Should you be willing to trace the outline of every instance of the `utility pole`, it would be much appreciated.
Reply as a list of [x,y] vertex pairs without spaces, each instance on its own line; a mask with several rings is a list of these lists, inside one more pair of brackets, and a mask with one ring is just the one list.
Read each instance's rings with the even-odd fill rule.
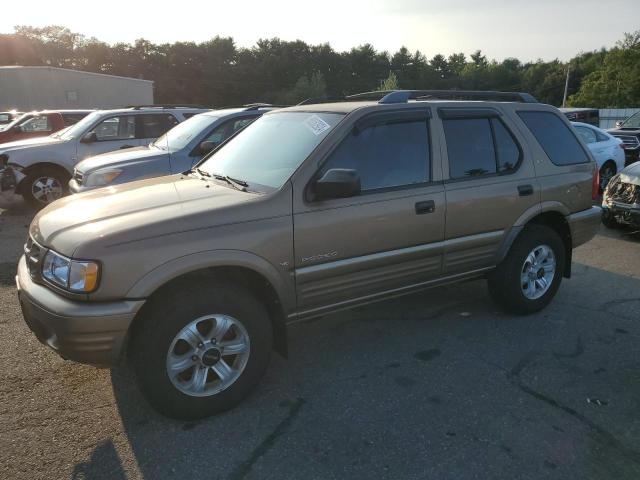
[[567,105],[566,104],[568,89],[570,73],[570,65],[567,65],[567,71],[565,85],[563,99],[562,106],[563,108]]

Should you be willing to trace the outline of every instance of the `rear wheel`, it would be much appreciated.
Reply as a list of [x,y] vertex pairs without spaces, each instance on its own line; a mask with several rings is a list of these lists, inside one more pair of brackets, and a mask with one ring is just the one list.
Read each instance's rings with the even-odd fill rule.
[[26,202],[35,207],[41,208],[58,199],[67,194],[68,190],[68,186],[69,176],[56,168],[48,167],[42,167],[30,171],[20,184],[22,195]]
[[258,383],[268,365],[272,344],[272,329],[266,308],[248,291],[239,285],[206,281],[202,284],[186,285],[153,300],[136,326],[129,349],[129,356],[141,390],[151,405],[160,412],[170,417],[181,419],[198,419],[232,408],[240,402]]
[[489,291],[496,302],[509,312],[520,314],[528,314],[536,312],[546,307],[555,295],[560,285],[564,270],[565,255],[564,244],[556,231],[543,225],[530,225],[525,228],[515,241],[506,257],[489,276],[488,281]]

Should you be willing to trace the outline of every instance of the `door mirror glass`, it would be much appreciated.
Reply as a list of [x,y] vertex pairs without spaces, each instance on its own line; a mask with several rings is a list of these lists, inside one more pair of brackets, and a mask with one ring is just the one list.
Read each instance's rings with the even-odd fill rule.
[[92,143],[97,141],[97,135],[95,131],[90,131],[92,132],[88,132],[81,140],[81,143]]
[[204,141],[200,143],[199,147],[199,151],[200,155],[204,155],[210,152],[216,148],[219,144],[219,142],[209,141]]
[[348,169],[335,168],[329,170],[319,179],[315,183],[314,187],[315,199],[319,200],[337,198],[347,198],[360,194],[361,188],[360,178],[356,170]]

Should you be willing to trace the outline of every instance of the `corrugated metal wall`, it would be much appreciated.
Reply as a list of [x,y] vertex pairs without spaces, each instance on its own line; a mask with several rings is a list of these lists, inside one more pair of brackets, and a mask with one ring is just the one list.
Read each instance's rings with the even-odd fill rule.
[[25,111],[39,109],[114,108],[130,105],[153,104],[153,81],[144,80],[48,67],[0,67],[0,111],[14,108]]
[[599,109],[600,123],[600,128],[607,129],[614,128],[616,121],[623,120],[640,111],[640,108],[628,108],[624,109]]

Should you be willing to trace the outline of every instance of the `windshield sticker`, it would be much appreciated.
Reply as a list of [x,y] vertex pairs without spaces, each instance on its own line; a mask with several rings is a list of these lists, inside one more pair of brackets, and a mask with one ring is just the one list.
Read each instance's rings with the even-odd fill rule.
[[309,130],[316,135],[319,135],[329,129],[330,125],[317,115],[313,115],[306,119],[304,123]]

